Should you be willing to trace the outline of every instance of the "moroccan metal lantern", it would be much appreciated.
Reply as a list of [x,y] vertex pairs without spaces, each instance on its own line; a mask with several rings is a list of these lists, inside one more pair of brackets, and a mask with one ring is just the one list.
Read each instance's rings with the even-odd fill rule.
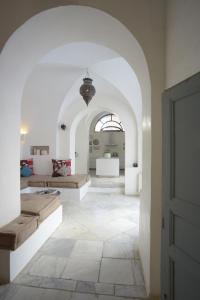
[[80,88],[80,93],[87,105],[87,107],[92,98],[95,94],[96,92],[95,88],[92,84],[92,79],[88,77],[87,77],[83,79],[83,83]]

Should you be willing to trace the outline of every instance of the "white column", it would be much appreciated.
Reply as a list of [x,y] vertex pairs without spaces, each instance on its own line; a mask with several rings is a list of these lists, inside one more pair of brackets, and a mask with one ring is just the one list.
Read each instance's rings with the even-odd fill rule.
[[10,80],[13,80],[13,78],[8,79],[6,75],[7,73],[1,60],[0,62],[0,227],[8,223],[20,214],[20,144],[20,101],[17,101],[19,94],[14,88],[10,89],[9,86]]

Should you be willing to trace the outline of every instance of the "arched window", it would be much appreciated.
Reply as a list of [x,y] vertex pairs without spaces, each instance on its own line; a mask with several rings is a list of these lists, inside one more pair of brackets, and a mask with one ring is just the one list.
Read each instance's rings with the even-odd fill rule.
[[95,128],[95,132],[106,131],[124,131],[123,126],[118,116],[117,116],[113,114],[109,114],[102,116],[97,122]]

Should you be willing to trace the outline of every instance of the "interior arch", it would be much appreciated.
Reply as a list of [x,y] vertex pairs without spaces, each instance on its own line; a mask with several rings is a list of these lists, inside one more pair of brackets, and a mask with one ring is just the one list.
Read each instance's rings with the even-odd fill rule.
[[[103,98],[100,94],[91,105],[88,109],[78,110],[78,104],[74,105],[74,109],[67,109],[68,114],[65,115],[65,119],[69,121],[68,125],[68,129],[64,138],[62,132],[62,151],[60,148],[60,157],[62,158],[67,153],[68,157],[72,158],[73,173],[75,170],[75,139],[77,128],[81,122],[84,122],[85,127],[84,136],[84,144],[81,146],[84,153],[83,157],[86,158],[88,154],[89,136],[89,128],[93,120],[96,115],[103,111],[109,111],[114,112],[118,114],[123,123],[125,132],[126,132],[125,139],[126,146],[125,155],[125,163],[126,167],[131,167],[134,161],[138,161],[138,131],[135,117],[133,113],[130,109],[128,105],[126,104],[118,97],[118,99],[114,98],[110,98],[108,103],[107,98]],[[87,173],[87,165],[86,163],[83,170]],[[118,105],[116,108],[116,100],[118,100]],[[66,149],[68,145],[70,148]],[[72,122],[69,122],[70,118]],[[67,144],[66,141],[70,141]]]
[[[144,133],[143,138],[143,149],[149,149],[143,151],[143,188],[141,207],[141,222],[140,247],[147,288],[149,288],[150,272],[150,232],[144,230],[150,227],[150,193],[151,175],[150,177],[151,155],[150,151],[151,145],[150,127],[151,115],[151,88],[148,67],[142,50],[136,39],[133,36],[120,22],[109,15],[99,10],[88,7],[74,6],[67,6],[51,9],[43,12],[33,17],[20,27],[17,31],[13,33],[3,49],[0,58],[0,95],[2,106],[0,114],[1,136],[2,140],[0,152],[0,159],[1,167],[4,173],[0,175],[2,186],[0,205],[0,221],[0,226],[7,223],[18,215],[20,211],[19,179],[18,164],[20,149],[20,114],[21,102],[24,86],[29,75],[34,67],[41,59],[47,53],[51,50],[66,44],[66,36],[67,38],[67,43],[81,41],[87,32],[87,41],[100,44],[112,49],[124,57],[135,72],[141,89],[143,109],[143,116],[144,124],[148,124],[143,129]],[[98,26],[91,26],[91,22],[96,24]],[[107,27],[112,34],[107,33]],[[9,183],[4,179],[9,177]],[[13,146],[16,150],[13,154]],[[6,158],[9,157],[9,162]]]

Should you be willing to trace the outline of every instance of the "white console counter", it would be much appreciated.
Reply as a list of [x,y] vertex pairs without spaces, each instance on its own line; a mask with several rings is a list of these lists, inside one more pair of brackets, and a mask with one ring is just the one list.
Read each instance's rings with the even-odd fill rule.
[[119,158],[100,158],[96,159],[96,175],[99,176],[105,176],[114,177],[119,176]]

